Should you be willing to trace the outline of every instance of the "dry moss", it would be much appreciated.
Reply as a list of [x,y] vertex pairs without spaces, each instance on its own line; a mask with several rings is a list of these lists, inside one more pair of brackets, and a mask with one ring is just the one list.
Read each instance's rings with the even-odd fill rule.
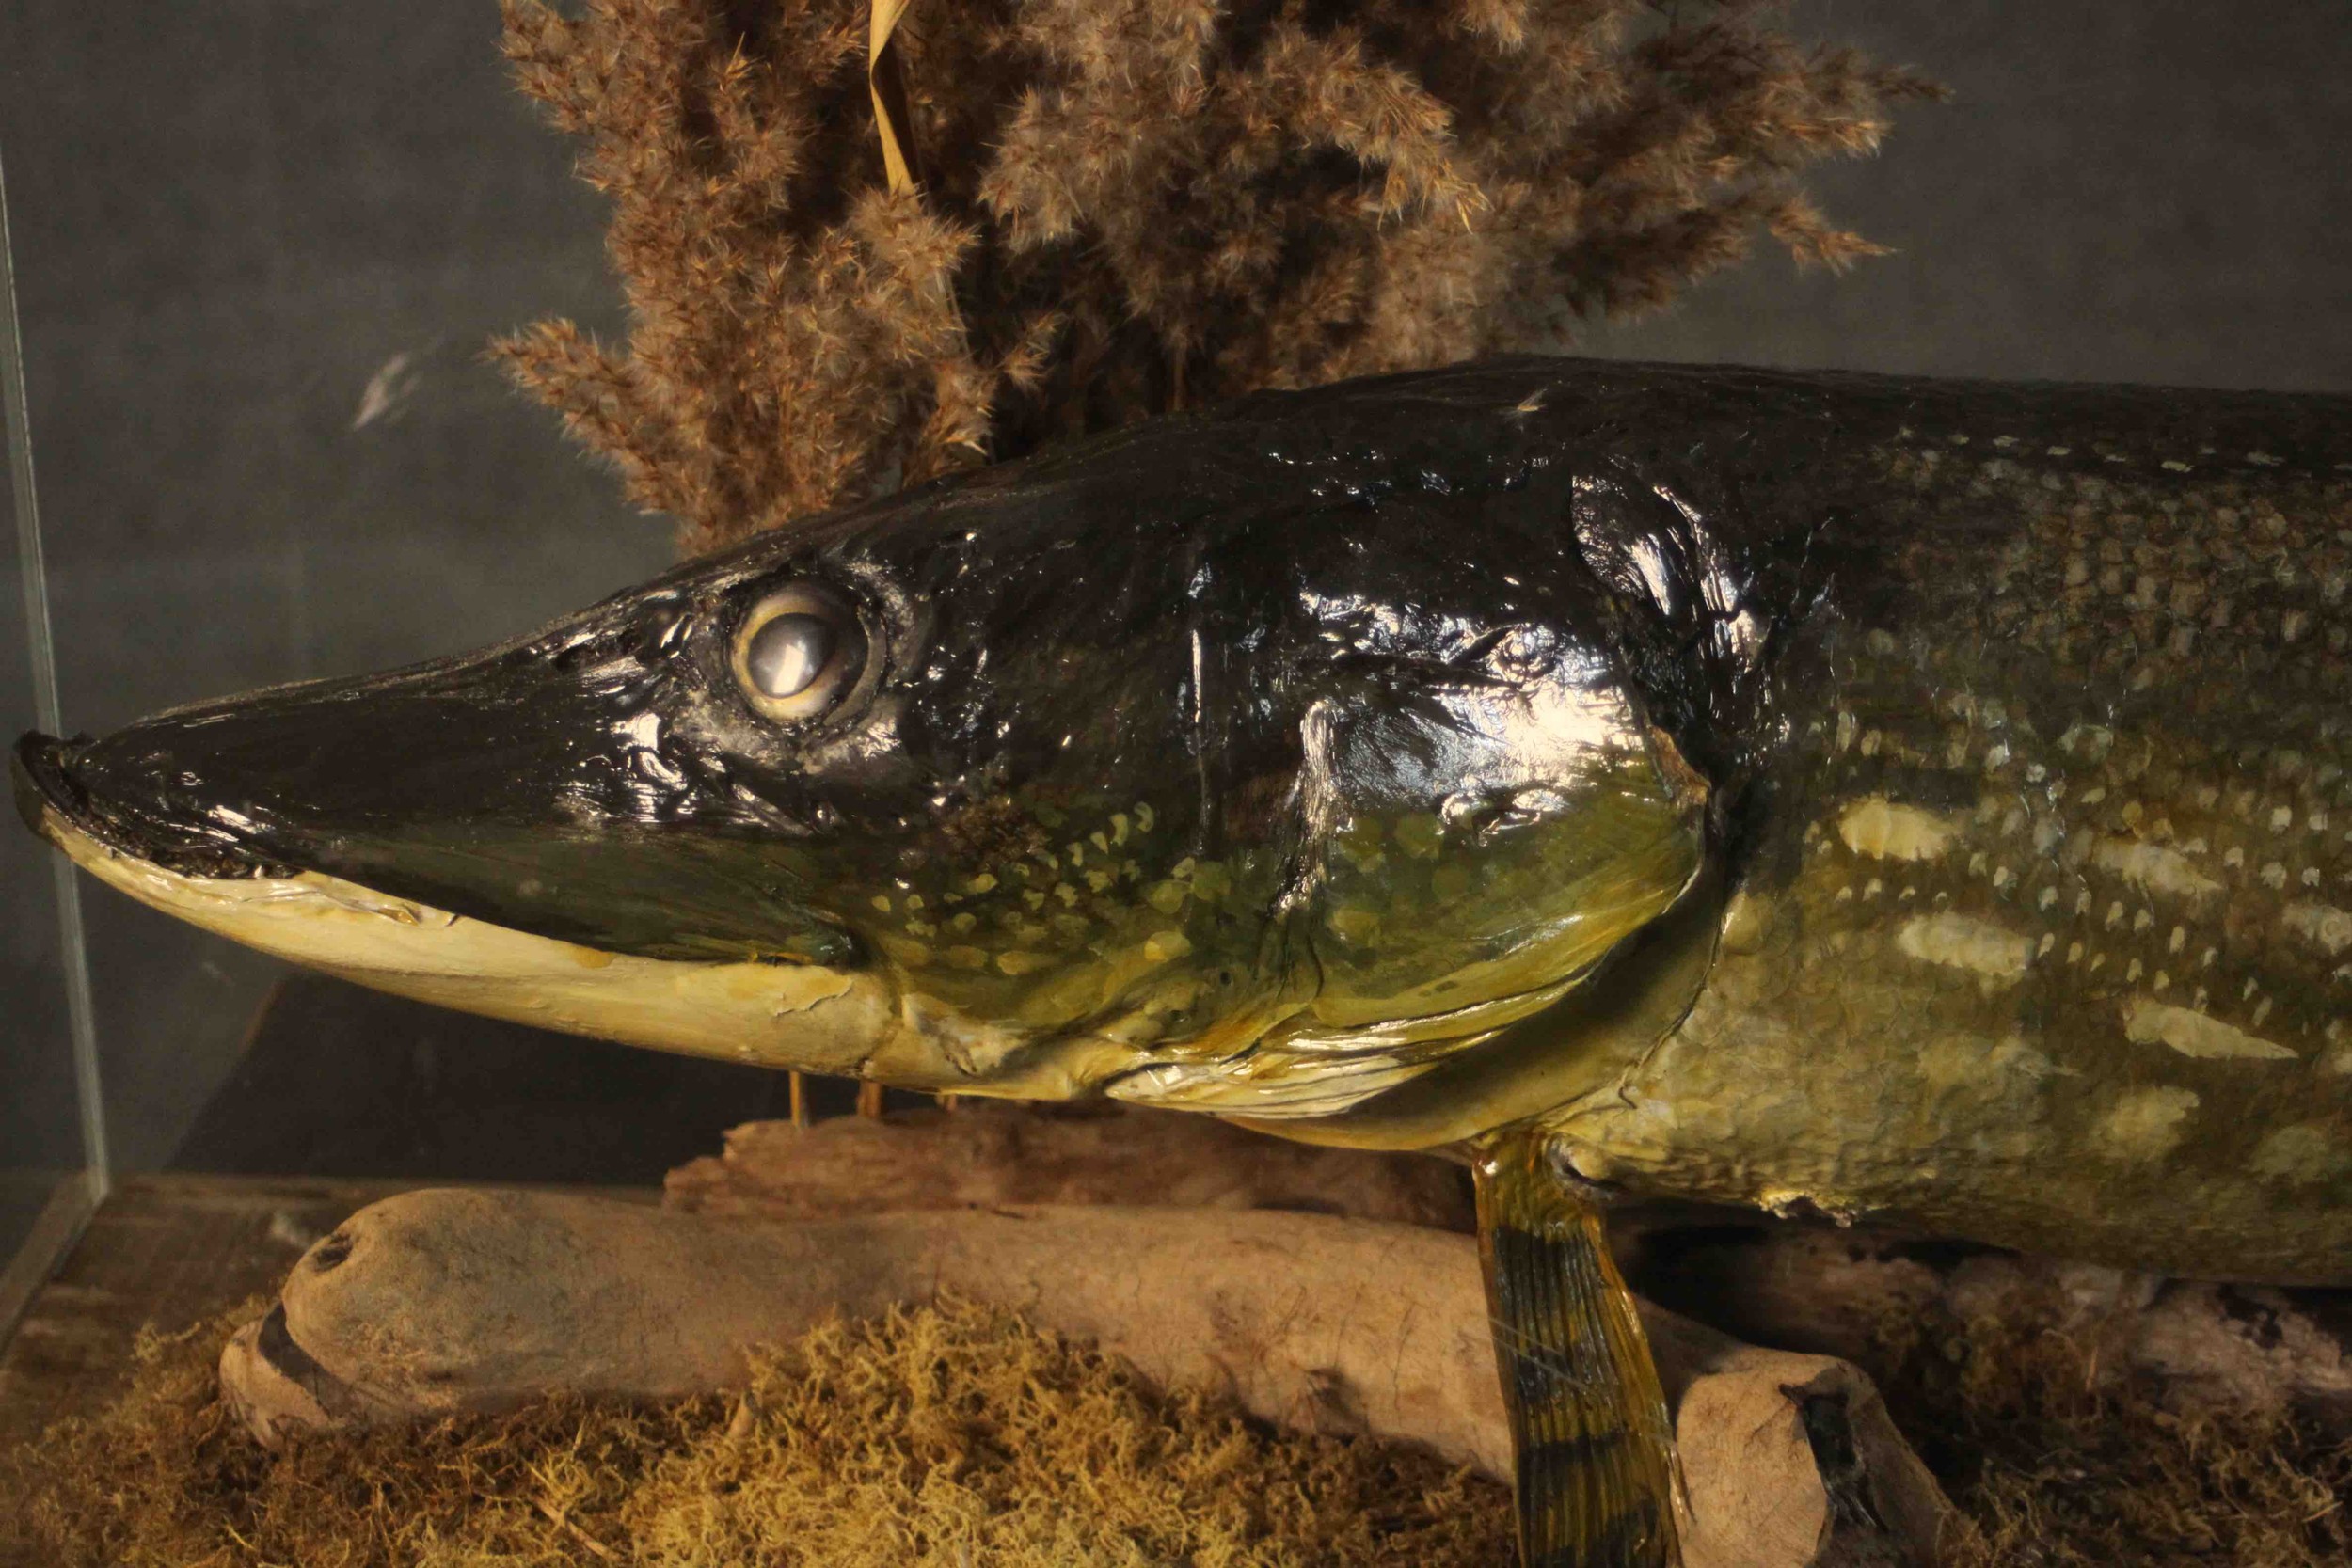
[[130,1389],[103,1414],[56,1428],[40,1447],[1,1457],[0,1561],[51,1568],[300,1564],[304,1568],[475,1568],[611,1562],[684,1568],[742,1564],[955,1568],[1342,1565],[1487,1568],[1510,1555],[1506,1493],[1425,1456],[1343,1439],[1267,1433],[1214,1398],[1153,1395],[1103,1356],[1067,1346],[1006,1315],[955,1303],[818,1332],[762,1367],[748,1393],[646,1407],[551,1402],[506,1417],[308,1444],[276,1457],[253,1446],[215,1398],[214,1364],[231,1325],[260,1310],[260,1303],[186,1334],[145,1342]]
[[[1003,1314],[955,1304],[820,1331],[764,1366],[749,1393],[652,1407],[551,1403],[511,1415],[264,1453],[248,1441],[215,1399],[214,1362],[230,1325],[261,1310],[258,1301],[210,1325],[144,1343],[132,1385],[113,1406],[0,1462],[0,1563],[52,1568],[421,1565],[424,1568],[621,1563],[683,1568],[740,1564],[877,1565],[1377,1565],[1484,1568],[1510,1560],[1505,1492],[1423,1457],[1355,1441],[1269,1433],[1212,1398],[1154,1396],[1104,1358],[1057,1341]],[[1897,1415],[1983,1532],[1952,1568],[2329,1568],[2352,1560],[2352,1446],[2288,1421],[2166,1410],[2148,1390],[2101,1376],[2097,1343],[1981,1322],[1963,1334],[1915,1338],[1888,1388]]]
[[1950,1568],[2340,1568],[2352,1555],[2352,1444],[2295,1418],[2231,1411],[2169,1409],[2153,1382],[2111,1372],[2124,1359],[2094,1330],[2074,1338],[2048,1330],[2034,1323],[1984,1320],[1899,1347],[1886,1390],[1890,1410],[1982,1534],[1954,1555]]
[[913,5],[897,32],[919,186],[889,189],[866,81],[866,5],[850,0],[501,0],[517,84],[581,143],[581,175],[613,201],[609,246],[631,312],[627,345],[597,344],[567,321],[538,323],[497,346],[509,370],[697,549],[933,474],[1212,398],[1555,344],[1578,312],[1648,309],[1770,235],[1802,260],[1838,267],[1876,247],[1821,218],[1795,182],[1806,165],[1876,148],[1899,102],[1932,91],[1911,73],[1789,39],[1768,0],[990,0]]

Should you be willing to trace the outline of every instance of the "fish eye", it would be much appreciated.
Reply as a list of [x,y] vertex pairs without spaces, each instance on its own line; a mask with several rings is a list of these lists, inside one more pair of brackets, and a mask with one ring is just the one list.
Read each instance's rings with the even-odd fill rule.
[[761,598],[742,620],[733,639],[732,671],[746,700],[762,715],[777,721],[807,721],[835,710],[860,685],[869,661],[867,640],[860,615],[839,596],[816,583],[792,583]]

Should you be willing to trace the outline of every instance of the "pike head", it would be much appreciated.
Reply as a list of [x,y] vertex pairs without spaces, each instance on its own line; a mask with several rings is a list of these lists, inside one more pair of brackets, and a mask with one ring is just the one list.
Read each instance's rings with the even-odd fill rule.
[[1597,562],[1561,490],[1512,451],[1509,388],[1485,395],[1479,441],[1395,407],[1318,394],[1172,420],[846,511],[675,571],[495,650],[372,676],[295,685],[161,714],[99,740],[24,736],[13,770],[24,817],[100,879],[163,911],[279,956],[434,1003],[648,1046],[958,1092],[1051,1098],[1098,1091],[1307,1127],[1403,1104],[1418,1080],[1473,1085],[1467,1108],[1420,1109],[1365,1141],[1435,1143],[1529,1109],[1464,1059],[1559,1062],[1541,1094],[1565,1094],[1626,1053],[1647,1046],[1696,978],[1631,1006],[1657,966],[1625,957],[1705,879],[1711,794],[1640,650],[1701,662],[1656,583]]

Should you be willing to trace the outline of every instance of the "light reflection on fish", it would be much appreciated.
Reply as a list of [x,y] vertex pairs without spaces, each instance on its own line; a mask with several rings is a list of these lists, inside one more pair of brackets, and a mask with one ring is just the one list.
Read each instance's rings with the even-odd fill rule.
[[1207,1111],[1306,1139],[1473,1155],[1522,1445],[1522,1536],[1530,1561],[1662,1561],[1673,1536],[1652,1394],[1576,1392],[1534,1361],[1583,1356],[1624,1328],[1605,1276],[1585,1308],[1529,1306],[1527,1280],[1590,1262],[1583,1184],[1855,1215],[2176,1273],[2352,1283],[2352,399],[1983,384],[1516,359],[1276,395],[1172,418],[831,515],[663,577],[489,654],[177,710],[96,741],[24,737],[15,769],[25,817],[104,881],[208,928],[389,990],[630,1042],[962,1093],[1120,1099]]

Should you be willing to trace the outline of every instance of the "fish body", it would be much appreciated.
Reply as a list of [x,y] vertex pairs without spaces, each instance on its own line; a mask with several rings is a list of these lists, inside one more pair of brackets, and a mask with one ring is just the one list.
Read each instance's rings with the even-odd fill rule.
[[1535,1135],[1582,1178],[1672,1196],[1815,1209],[2193,1275],[2352,1281],[2352,399],[1993,384],[1519,358],[1243,399],[841,511],[666,576],[488,654],[178,710],[97,741],[25,737],[15,769],[25,816],[103,879],[198,923],[388,989],[587,1034],[926,1088],[1042,1098],[1098,1094],[1229,1116],[1291,1137],[1392,1148],[1465,1148],[1504,1128]]

